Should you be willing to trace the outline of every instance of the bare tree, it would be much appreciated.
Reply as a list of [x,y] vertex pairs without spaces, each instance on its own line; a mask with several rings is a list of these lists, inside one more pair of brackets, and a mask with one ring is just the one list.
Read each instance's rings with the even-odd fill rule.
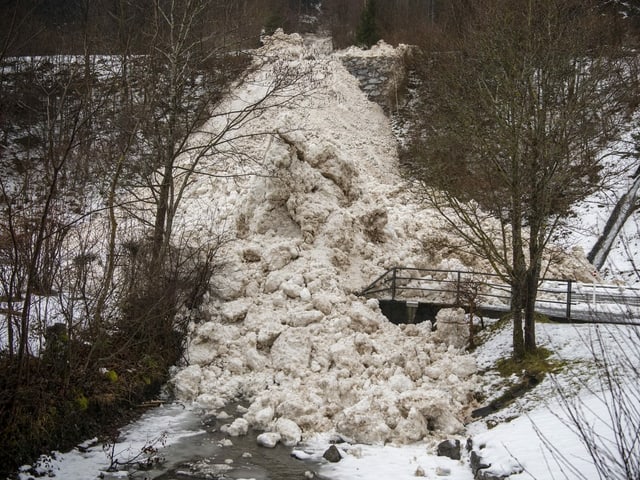
[[[140,98],[144,100],[134,105],[140,141],[137,151],[142,153],[144,165],[139,178],[144,182],[140,185],[152,190],[152,251],[153,263],[160,265],[171,241],[175,216],[186,189],[198,173],[200,163],[234,140],[243,124],[259,116],[264,109],[292,101],[301,91],[296,92],[294,87],[309,71],[298,71],[283,64],[273,69],[271,78],[265,82],[263,93],[257,97],[219,110],[215,110],[233,85],[239,85],[249,72],[249,58],[242,54],[212,45],[203,49],[200,33],[204,27],[201,23],[203,14],[211,5],[210,0],[190,0],[182,2],[153,1],[152,21],[148,33],[148,52],[135,67]],[[205,121],[210,125],[212,115],[219,121],[213,131],[205,128]],[[199,142],[190,141],[195,136],[199,136]]]
[[520,2],[489,0],[475,4],[473,24],[456,44],[456,50],[429,54],[422,58],[424,107],[417,121],[416,142],[411,153],[409,171],[419,182],[429,202],[439,210],[464,241],[464,247],[487,260],[511,287],[514,357],[520,357],[536,348],[534,311],[539,281],[546,267],[545,252],[574,204],[602,186],[603,148],[619,138],[630,115],[632,83],[616,45],[606,33],[613,30],[614,18],[602,15],[591,2],[533,0]]

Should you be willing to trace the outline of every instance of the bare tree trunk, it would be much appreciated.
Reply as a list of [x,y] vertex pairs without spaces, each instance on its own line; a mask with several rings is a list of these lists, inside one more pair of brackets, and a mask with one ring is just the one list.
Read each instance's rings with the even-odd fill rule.
[[514,216],[512,220],[513,226],[512,252],[513,258],[513,272],[511,276],[511,304],[510,308],[513,321],[513,354],[514,358],[519,359],[523,357],[525,352],[525,342],[523,332],[523,311],[526,304],[526,296],[527,292],[526,287],[526,264],[523,251],[521,216],[517,208],[514,208]]

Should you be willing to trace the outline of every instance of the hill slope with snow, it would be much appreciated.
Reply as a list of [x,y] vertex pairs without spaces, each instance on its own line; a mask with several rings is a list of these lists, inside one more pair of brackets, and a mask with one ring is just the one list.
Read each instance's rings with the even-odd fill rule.
[[[396,144],[389,121],[379,106],[370,102],[336,56],[309,52],[300,36],[277,33],[267,40],[260,59],[274,52],[292,68],[313,68],[309,81],[300,81],[301,94],[288,104],[268,109],[242,127],[243,135],[232,147],[258,160],[267,175],[250,175],[232,180],[220,178],[221,152],[200,167],[219,176],[199,176],[182,203],[183,228],[192,234],[209,230],[213,221],[233,239],[221,251],[224,262],[213,292],[203,308],[208,321],[193,325],[188,353],[189,365],[177,372],[173,380],[176,395],[214,413],[230,400],[243,397],[252,405],[232,430],[248,425],[300,440],[318,432],[333,431],[369,443],[418,441],[435,430],[447,434],[461,432],[479,385],[473,357],[449,345],[431,331],[430,324],[394,326],[382,314],[375,300],[361,299],[354,294],[390,267],[397,265],[437,268],[470,268],[488,270],[479,262],[469,266],[440,249],[448,236],[436,214],[416,201],[407,190],[399,174]],[[256,71],[255,78],[236,91],[234,98],[248,100],[274,75],[269,59]],[[584,264],[578,258],[566,264],[578,272]]]

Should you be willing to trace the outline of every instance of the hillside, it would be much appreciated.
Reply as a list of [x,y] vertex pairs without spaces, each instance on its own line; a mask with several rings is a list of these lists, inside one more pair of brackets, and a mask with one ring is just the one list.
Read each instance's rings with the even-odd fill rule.
[[[306,43],[300,35],[275,32],[256,53],[256,68],[251,78],[236,88],[216,113],[238,109],[259,99],[281,69],[301,73],[300,80],[287,91],[287,102],[275,102],[249,117],[209,154],[204,157],[180,204],[175,234],[195,244],[219,244],[216,270],[197,319],[189,325],[189,342],[184,363],[175,367],[169,387],[176,400],[204,419],[216,418],[231,443],[240,436],[265,431],[273,435],[261,439],[261,443],[278,442],[290,447],[301,442],[299,456],[318,462],[332,435],[338,434],[352,442],[341,449],[346,459],[336,466],[319,468],[329,478],[406,478],[439,475],[448,470],[463,478],[472,478],[466,453],[461,462],[438,460],[432,452],[440,440],[477,435],[490,446],[496,459],[503,460],[509,456],[498,448],[503,441],[532,433],[524,428],[510,432],[506,421],[540,405],[538,395],[551,396],[554,388],[550,380],[516,406],[492,417],[497,433],[492,436],[482,421],[469,425],[471,411],[492,399],[506,387],[492,369],[496,360],[510,353],[508,328],[499,329],[475,354],[464,351],[444,330],[433,331],[430,323],[394,326],[383,316],[376,300],[365,300],[356,293],[392,266],[488,271],[489,265],[470,255],[458,255],[449,249],[451,234],[437,214],[421,203],[402,178],[398,163],[397,140],[382,108],[368,99],[341,60],[342,52],[330,52],[322,40]],[[566,326],[542,325],[541,343],[553,348],[557,357],[589,363],[589,349],[574,350],[575,342],[591,328],[560,330]],[[552,273],[562,277],[589,278],[592,272],[581,251],[569,251]],[[96,471],[98,446],[88,453],[71,452],[59,462],[62,473],[81,458],[90,458]],[[215,114],[193,141],[207,143],[207,135],[216,135],[224,118]],[[185,433],[161,416],[154,426],[178,438]],[[381,44],[361,56],[401,54],[394,48]],[[228,416],[231,404],[238,401],[245,405],[236,419]],[[137,423],[129,432],[138,442],[147,435]],[[526,461],[539,463],[539,457],[526,456]],[[588,365],[578,372],[586,376]]]

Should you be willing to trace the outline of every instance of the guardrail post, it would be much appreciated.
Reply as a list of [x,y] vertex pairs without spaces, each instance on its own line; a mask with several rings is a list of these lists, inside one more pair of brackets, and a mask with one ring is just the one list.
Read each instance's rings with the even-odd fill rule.
[[457,274],[456,293],[456,306],[459,306],[460,304],[461,283],[461,272],[457,270]]
[[568,280],[567,283],[567,292],[566,317],[567,321],[571,321],[571,313],[572,291],[572,280]]
[[395,300],[396,290],[396,279],[397,273],[396,275],[397,269],[397,267],[394,267],[392,271],[392,284],[391,286],[392,300]]

